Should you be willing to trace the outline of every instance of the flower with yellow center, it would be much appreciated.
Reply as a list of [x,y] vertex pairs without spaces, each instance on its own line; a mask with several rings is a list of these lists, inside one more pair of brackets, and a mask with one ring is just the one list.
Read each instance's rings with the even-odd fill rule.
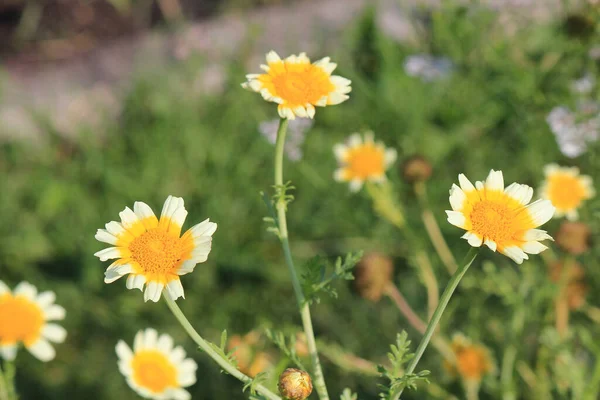
[[12,293],[4,282],[0,281],[0,355],[7,360],[11,360],[15,358],[18,345],[22,343],[35,357],[44,362],[52,360],[55,356],[55,351],[50,342],[61,343],[65,340],[67,334],[65,329],[59,325],[50,321],[62,320],[65,316],[65,309],[54,303],[56,295],[51,291],[46,291],[38,294],[37,289],[32,285],[26,282],[22,282],[16,286]]
[[488,349],[481,345],[474,344],[464,336],[460,334],[454,334],[452,341],[451,346],[456,358],[456,363],[448,368],[453,372],[457,372],[460,377],[466,381],[481,381],[483,376],[494,372],[495,368],[491,355]]
[[174,347],[173,339],[167,334],[158,335],[156,330],[148,328],[144,331],[140,331],[135,335],[133,350],[123,341],[119,341],[116,347],[116,352],[119,359],[118,364],[120,372],[125,376],[129,386],[142,397],[157,400],[191,400],[191,394],[183,388],[193,385],[196,381],[196,375],[197,365],[195,361],[186,357],[186,353],[180,346]]
[[135,202],[133,210],[127,207],[120,213],[121,223],[113,221],[105,225],[106,229],[99,229],[95,239],[115,246],[100,251],[94,254],[102,261],[117,259],[105,271],[105,283],[111,283],[123,276],[129,274],[126,284],[127,288],[143,290],[145,284],[144,300],[158,302],[164,289],[173,300],[185,296],[179,276],[192,272],[196,264],[206,261],[211,248],[212,236],[218,226],[208,219],[192,227],[180,237],[181,229],[187,215],[183,199],[169,196],[165,202],[159,220],[149,206],[142,202]]
[[276,52],[270,51],[266,56],[267,64],[260,67],[266,72],[262,74],[250,74],[246,76],[248,82],[242,83],[243,88],[260,93],[265,100],[277,103],[280,117],[292,120],[297,116],[313,118],[315,114],[315,106],[322,106],[335,105],[341,103],[349,98],[348,94],[351,90],[351,80],[335,75],[331,75],[337,65],[327,57],[312,63],[305,53],[290,56],[282,60]]
[[549,164],[544,169],[546,179],[545,180],[540,191],[540,196],[551,201],[556,210],[555,217],[560,217],[565,216],[570,220],[576,220],[578,217],[577,209],[582,205],[583,201],[592,198],[595,194],[591,177],[584,175],[580,175],[578,167],[561,167],[556,164]]
[[538,254],[548,248],[539,241],[553,238],[544,231],[536,228],[551,219],[554,212],[554,208],[549,200],[538,200],[529,204],[533,194],[533,189],[526,185],[514,183],[504,188],[503,172],[491,170],[485,182],[476,182],[475,186],[462,174],[458,175],[460,187],[454,184],[450,191],[450,203],[453,211],[446,211],[450,223],[467,231],[462,237],[472,246],[479,247],[483,244],[487,245],[492,251],[498,251],[520,264],[528,258],[527,254]]
[[386,149],[383,143],[374,141],[374,133],[369,131],[364,134],[364,141],[360,134],[356,133],[351,135],[346,144],[336,144],[334,147],[334,154],[340,166],[335,172],[334,177],[335,181],[350,182],[350,189],[355,192],[360,190],[365,181],[380,183],[386,180],[385,172],[396,160],[397,154],[395,149]]

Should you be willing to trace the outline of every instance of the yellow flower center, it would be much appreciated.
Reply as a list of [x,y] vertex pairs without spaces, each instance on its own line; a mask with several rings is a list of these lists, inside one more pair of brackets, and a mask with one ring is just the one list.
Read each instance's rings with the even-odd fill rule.
[[385,155],[383,149],[377,147],[369,143],[350,150],[347,157],[347,169],[351,179],[354,178],[365,179],[374,176],[382,176],[385,172]]
[[490,366],[484,351],[476,347],[466,347],[456,354],[457,358],[457,367],[459,372],[464,378],[471,379],[480,380],[483,374],[490,370]]
[[138,263],[145,274],[157,275],[162,276],[169,274],[174,274],[177,269],[182,262],[190,257],[190,253],[194,246],[192,240],[188,235],[181,238],[170,233],[159,227],[148,230],[132,240],[128,247],[131,253],[131,258]]
[[139,385],[155,393],[163,393],[166,388],[178,387],[177,375],[177,371],[171,361],[163,354],[155,350],[146,350],[136,352],[131,362],[133,373],[133,380]]
[[533,228],[534,224],[527,210],[519,203],[502,192],[494,192],[488,191],[483,193],[482,199],[474,203],[471,210],[465,213],[470,221],[472,231],[480,237],[494,241],[500,249],[509,245],[521,242],[523,234],[529,229]]
[[586,192],[578,177],[571,176],[567,174],[557,173],[549,177],[548,178],[548,197],[549,199],[555,207],[561,210],[568,210],[577,208],[586,197]]
[[9,293],[0,296],[0,345],[7,345],[14,344],[21,341],[28,345],[34,342],[39,338],[45,319],[42,311],[38,305],[30,300],[22,296],[13,296]]
[[308,63],[302,64],[294,64],[283,61],[269,64],[270,69],[268,73],[260,75],[259,79],[271,94],[284,100],[285,103],[290,106],[302,106],[308,104],[315,104],[323,97],[334,91],[335,87],[331,81],[329,76],[322,68]]

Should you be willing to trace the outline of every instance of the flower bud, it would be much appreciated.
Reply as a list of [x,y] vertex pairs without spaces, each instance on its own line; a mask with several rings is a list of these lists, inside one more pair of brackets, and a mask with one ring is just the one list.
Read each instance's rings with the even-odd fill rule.
[[355,269],[355,285],[356,289],[361,296],[366,299],[375,302],[379,301],[392,278],[393,266],[392,260],[387,256],[377,253],[370,253],[363,257],[357,265]]
[[563,222],[555,236],[556,243],[564,250],[569,253],[575,255],[579,255],[585,252],[589,249],[591,232],[589,227],[585,223],[579,222]]
[[416,155],[407,159],[402,165],[401,173],[407,183],[414,183],[426,181],[431,177],[432,173],[432,166],[423,156]]
[[285,400],[304,400],[309,397],[313,388],[311,378],[307,372],[294,368],[288,368],[283,371],[279,378],[278,387],[280,393]]

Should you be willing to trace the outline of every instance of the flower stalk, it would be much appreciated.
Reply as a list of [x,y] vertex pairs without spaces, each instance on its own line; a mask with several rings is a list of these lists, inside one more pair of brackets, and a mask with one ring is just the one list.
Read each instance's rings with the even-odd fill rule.
[[284,193],[280,192],[284,186],[283,177],[283,162],[285,138],[287,129],[288,121],[286,118],[281,118],[278,130],[275,151],[275,162],[274,169],[275,187],[278,195],[275,206],[277,211],[277,219],[279,238],[283,249],[285,260],[291,275],[292,283],[300,312],[303,326],[307,341],[307,345],[311,360],[314,386],[321,400],[329,400],[329,396],[327,390],[317,349],[316,343],[309,306],[304,296],[293,261],[290,248],[288,236],[286,216],[287,201]]
[[[449,281],[442,295],[441,295],[439,304],[430,320],[424,335],[415,353],[415,355],[405,372],[407,375],[413,373],[425,350],[431,340],[437,326],[448,304],[450,299],[459,283],[478,254],[478,248],[471,248],[467,254],[463,263]],[[400,389],[393,397],[394,400],[399,400],[404,389]]]
[[[217,353],[207,341],[203,339],[197,331],[193,327],[174,300],[166,293],[163,297],[169,308],[183,328],[193,341],[220,366],[223,370],[242,382],[245,383],[249,383],[253,381],[253,379],[239,371],[234,365]],[[280,397],[261,384],[256,384],[254,387],[259,394],[270,400],[281,400]]]
[[0,400],[18,400],[14,383],[15,371],[14,364],[8,361],[4,361],[4,368],[0,370]]

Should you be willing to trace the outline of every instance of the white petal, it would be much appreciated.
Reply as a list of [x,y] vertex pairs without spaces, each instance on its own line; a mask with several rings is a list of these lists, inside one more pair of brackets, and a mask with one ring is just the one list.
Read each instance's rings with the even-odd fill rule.
[[42,336],[52,342],[61,343],[65,340],[67,335],[67,331],[61,326],[57,324],[51,323],[46,323],[42,329]]
[[447,219],[449,223],[460,228],[461,228],[465,229],[466,223],[466,219],[463,213],[458,211],[454,211],[446,210],[446,213],[448,217]]
[[504,191],[506,194],[521,204],[526,206],[530,202],[533,195],[533,189],[527,185],[515,183],[510,184]]
[[359,179],[352,179],[350,182],[349,187],[350,185],[350,191],[354,192],[358,192],[362,187],[363,183],[363,181]]
[[0,295],[2,295],[11,291],[9,287],[2,281],[0,279]]
[[529,229],[524,235],[523,239],[526,241],[534,241],[549,240],[553,240],[553,239],[546,231],[537,229]]
[[332,62],[330,62],[330,57],[324,57],[324,58],[317,61],[313,64],[321,68],[329,75],[334,71],[337,66],[337,64]]
[[190,400],[191,398],[191,394],[184,389],[180,388],[173,388],[175,389],[170,389],[170,395],[173,400]]
[[459,174],[458,178],[461,189],[465,192],[475,191],[475,188],[473,185],[464,174]]
[[194,269],[197,263],[195,260],[185,260],[181,265],[177,271],[178,276],[179,275],[184,275],[192,272]]
[[268,52],[266,56],[266,59],[268,63],[272,63],[276,62],[281,61],[281,59],[277,53],[274,51],[272,50]]
[[126,232],[125,228],[119,223],[115,221],[111,221],[105,225],[106,230],[111,234],[116,237],[117,237],[125,232]]
[[144,349],[152,349],[156,348],[158,339],[158,332],[153,328],[148,328],[145,330],[144,339]]
[[134,212],[138,217],[141,220],[148,218],[156,218],[156,217],[153,211],[150,206],[143,202],[139,201],[138,201],[134,203]]
[[316,112],[315,107],[311,104],[307,104],[305,105],[307,114],[309,118],[313,119],[315,115]]
[[156,302],[160,299],[162,291],[164,287],[165,286],[161,283],[153,281],[147,283],[146,288],[144,294],[144,300],[145,302],[149,300]]
[[461,188],[455,184],[453,184],[450,190],[450,195],[449,199],[451,206],[454,211],[459,211],[463,209],[465,204],[467,201],[467,197]]
[[133,349],[134,353],[144,349],[145,331],[141,330],[136,333],[136,334],[134,338],[134,345]]
[[105,271],[105,275],[104,282],[108,284],[112,283],[117,280],[126,275],[133,272],[133,267],[129,264],[124,264],[120,265],[112,266]]
[[396,161],[397,157],[397,151],[394,149],[386,149],[385,152],[384,160],[386,168],[390,166]]
[[[179,374],[178,377],[178,381],[181,386],[185,387],[193,385],[196,381],[196,377],[195,372],[184,372]],[[187,361],[189,360],[184,360]]]
[[184,223],[188,213],[186,209],[182,206],[175,211],[171,217],[171,224],[168,230],[176,233],[179,234]]
[[176,300],[180,297],[185,298],[184,293],[183,287],[181,283],[180,279],[172,279],[166,286],[167,292],[169,296],[170,296],[172,300]]
[[44,309],[51,305],[55,302],[56,298],[55,292],[51,291],[44,291],[37,296],[37,300],[36,301],[39,306],[43,309]]
[[171,336],[167,334],[162,334],[158,339],[157,344],[157,348],[165,354],[169,354],[173,348],[174,344],[174,342]]
[[358,147],[359,146],[363,144],[363,139],[361,135],[357,133],[353,133],[348,139],[348,144],[350,148]]
[[547,249],[548,247],[536,241],[530,241],[525,243],[521,246],[521,247],[524,252],[531,254],[538,254]]
[[527,255],[520,247],[516,246],[510,246],[505,248],[500,252],[502,253],[510,258],[518,264],[522,264],[523,260],[528,259]]
[[[211,238],[206,238],[208,241],[208,243],[197,244],[191,254],[192,259],[197,263],[201,263],[206,261],[211,250]],[[204,238],[195,239],[195,243],[199,241]]]
[[8,361],[12,361],[15,359],[17,351],[17,346],[15,345],[0,345],[0,354],[4,359]]
[[326,96],[321,97],[315,104],[317,106],[323,107],[327,105],[328,101],[328,96],[324,95]]
[[24,282],[20,282],[15,288],[14,291],[14,295],[17,296],[17,295],[27,297],[25,298],[29,299],[33,301],[36,301],[37,294],[37,290],[34,286],[29,283],[25,281],[22,281]]
[[95,234],[95,239],[101,242],[107,243],[112,245],[116,245],[117,241],[117,238],[113,235],[111,234],[107,231],[103,229],[98,229],[96,235]]
[[48,341],[44,339],[40,338],[35,342],[27,347],[28,351],[41,361],[46,362],[51,360],[55,358],[56,353],[54,349]]
[[66,317],[66,312],[64,308],[63,307],[59,305],[53,304],[43,310],[46,321],[62,320]]
[[182,362],[185,358],[186,357],[186,353],[185,352],[181,346],[177,346],[170,352],[169,357],[168,357],[171,362],[177,365],[178,364]]
[[484,182],[478,181],[476,181],[475,184],[476,189],[479,191],[483,191],[485,189],[485,185]]
[[348,99],[349,97],[348,95],[336,92],[333,92],[329,94],[328,99],[328,104],[331,105],[336,105],[341,103]]
[[339,168],[334,171],[334,180],[338,182],[344,182],[347,175],[346,173],[346,169],[344,168]]
[[493,240],[485,239],[484,244],[493,251],[495,252],[497,249],[497,244]]
[[485,189],[492,191],[504,191],[504,184],[503,175],[502,171],[495,171],[492,169],[489,174],[485,182]]
[[119,341],[116,346],[116,352],[120,360],[126,362],[130,362],[133,357],[133,353],[129,346],[122,340],[119,340]]
[[337,87],[342,88],[349,86],[351,83],[352,82],[348,79],[340,76],[335,75],[330,77],[331,82]]
[[549,200],[537,200],[526,207],[526,209],[529,213],[535,225],[535,226],[539,226],[549,221],[552,217],[555,211],[555,208]]
[[195,225],[189,229],[190,233],[191,233],[193,238],[204,236],[212,236],[217,228],[217,223],[211,222],[208,218],[200,223]]
[[104,249],[95,253],[94,256],[98,257],[101,261],[106,261],[110,259],[114,259],[121,258],[121,252],[119,247],[111,247]]
[[462,237],[462,238],[467,240],[469,244],[470,245],[474,247],[479,247],[481,246],[483,242],[483,238],[479,237],[479,236],[471,232],[466,232]]
[[544,173],[547,177],[548,176],[552,175],[557,172],[561,169],[558,164],[553,163],[551,164],[549,164],[544,167]]
[[304,106],[298,106],[294,108],[293,111],[297,116],[303,118],[307,118],[308,116],[307,112]]
[[346,158],[348,153],[348,149],[346,145],[342,144],[335,144],[333,148],[333,150],[336,160],[340,163],[346,162]]
[[578,212],[576,209],[572,209],[567,211],[566,212],[566,218],[570,221],[574,221],[578,220],[579,216]]
[[140,274],[130,274],[127,279],[126,286],[129,289],[136,289],[143,290],[144,285],[146,281],[146,279],[144,275]]
[[124,228],[127,229],[137,223],[139,220],[136,214],[128,207],[126,207],[123,211],[119,213],[120,219],[121,217],[121,223]]

